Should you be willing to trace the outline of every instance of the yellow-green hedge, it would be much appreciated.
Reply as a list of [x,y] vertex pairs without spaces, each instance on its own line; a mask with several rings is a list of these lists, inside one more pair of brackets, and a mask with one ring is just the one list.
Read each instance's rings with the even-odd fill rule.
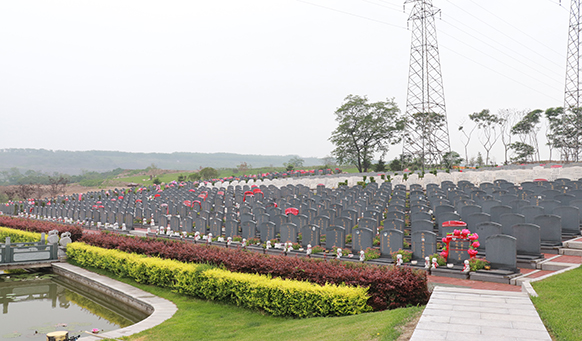
[[0,227],[0,243],[5,243],[6,237],[10,237],[12,243],[38,242],[39,242],[41,238],[41,234],[32,232],[23,231],[4,227]]
[[322,286],[306,282],[279,279],[261,275],[237,273],[202,265],[131,254],[116,250],[109,250],[78,243],[72,243],[67,246],[67,257],[82,266],[89,266],[108,270],[120,275],[132,278],[138,282],[170,288],[178,292],[206,299],[227,302],[246,308],[264,310],[275,316],[291,316],[300,317],[352,315],[373,310],[366,303],[369,297],[366,288],[330,285]]

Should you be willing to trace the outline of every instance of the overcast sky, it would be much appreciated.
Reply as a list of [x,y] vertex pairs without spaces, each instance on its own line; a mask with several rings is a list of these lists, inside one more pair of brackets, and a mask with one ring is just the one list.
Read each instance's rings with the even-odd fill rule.
[[[325,157],[334,148],[328,139],[335,126],[334,112],[348,94],[367,96],[372,102],[393,98],[405,112],[411,31],[406,30],[410,4],[403,13],[403,0],[330,0],[96,1],[44,1],[0,1],[0,115],[3,128],[0,133],[0,148],[40,148],[60,150],[106,150],[138,152],[228,152],[252,154],[296,154],[306,157]],[[563,100],[569,9],[569,1],[558,4],[557,0],[433,0],[442,11],[437,27],[452,148],[463,155],[462,146],[455,135],[459,124],[472,112],[513,108],[520,110],[563,106]],[[402,145],[392,147],[389,159],[402,153]],[[500,143],[494,157],[503,162]],[[480,147],[476,142],[469,153],[475,156]],[[542,147],[542,157],[547,154],[547,148]]]

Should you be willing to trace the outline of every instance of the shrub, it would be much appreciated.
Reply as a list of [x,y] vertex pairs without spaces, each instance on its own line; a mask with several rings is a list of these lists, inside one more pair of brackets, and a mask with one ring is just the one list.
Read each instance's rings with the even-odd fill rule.
[[470,268],[471,271],[475,271],[483,269],[485,266],[490,265],[490,262],[484,258],[480,258],[474,257],[469,260],[469,264]]
[[404,268],[368,265],[356,263],[342,262],[334,260],[327,261],[314,259],[268,255],[229,248],[193,244],[181,241],[168,240],[157,238],[140,238],[129,236],[103,233],[101,234],[87,234],[83,236],[82,241],[88,244],[109,249],[113,249],[187,262],[212,265],[222,267],[227,270],[235,272],[270,275],[276,277],[306,281],[322,285],[326,283],[353,286],[367,287],[370,298],[368,304],[376,310],[392,309],[412,305],[426,304],[430,295],[427,286],[427,277],[425,272],[409,268]]
[[59,230],[59,235],[65,232],[70,232],[72,241],[78,241],[83,235],[83,229],[77,226],[60,224],[46,221],[11,217],[7,216],[0,216],[0,226],[8,227],[14,229],[22,230],[31,232],[44,233],[48,235],[48,232],[52,230]]
[[11,243],[19,243],[36,242],[40,241],[41,235],[38,233],[23,231],[2,227],[0,227],[0,243],[5,243],[6,237],[10,237]]
[[286,280],[263,275],[236,273],[206,265],[189,264],[177,261],[126,253],[116,250],[108,250],[79,243],[72,243],[67,246],[67,257],[82,266],[90,266],[108,270],[122,276],[130,277],[141,283],[167,287],[181,293],[206,299],[222,301],[246,308],[264,310],[275,316],[290,316],[301,317],[351,315],[373,310],[366,303],[369,298],[364,288],[325,284],[321,285],[298,281]]

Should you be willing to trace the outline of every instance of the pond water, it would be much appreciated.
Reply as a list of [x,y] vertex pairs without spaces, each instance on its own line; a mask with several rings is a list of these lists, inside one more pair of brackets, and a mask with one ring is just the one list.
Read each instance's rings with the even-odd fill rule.
[[19,281],[12,281],[21,275],[12,275],[0,274],[0,302],[2,306],[2,315],[0,315],[0,340],[46,340],[46,334],[55,331],[69,331],[69,336],[78,335],[96,328],[103,332],[119,329],[136,323],[144,319],[148,315],[127,307],[116,301],[69,280],[65,278],[50,274],[28,274],[27,280]]

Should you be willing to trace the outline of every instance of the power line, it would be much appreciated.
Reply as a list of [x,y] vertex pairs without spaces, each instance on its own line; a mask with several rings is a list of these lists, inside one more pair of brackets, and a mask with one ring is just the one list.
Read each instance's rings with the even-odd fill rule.
[[[443,20],[444,22],[460,31],[461,31],[475,39],[502,53],[514,60],[518,62],[522,61],[512,56],[496,47],[477,37],[469,33],[465,30],[463,30],[447,21]],[[554,71],[536,62],[530,58],[514,50],[508,49],[517,54],[523,58],[526,59],[535,64],[540,65],[551,72]],[[531,66],[527,65],[526,66],[552,80],[556,82],[561,84],[562,82],[556,79],[551,76],[541,72],[537,69]],[[442,33],[453,38],[457,40],[459,39],[452,37],[450,34]],[[484,52],[479,51],[482,53]]]
[[312,3],[307,1],[300,0],[296,0],[296,1],[307,4],[317,7],[323,8],[329,10],[340,13],[352,16],[371,21],[379,23],[398,28],[402,29],[407,30],[405,27],[378,20],[367,17],[352,13],[325,6],[317,4]]
[[553,99],[551,100],[556,100],[556,98],[550,96],[545,93],[538,90],[527,85],[511,77],[510,77],[503,73],[499,72],[494,69],[487,66],[486,65],[476,61],[460,53],[441,44],[440,43],[440,47],[444,48],[457,55],[468,60],[485,68],[514,82],[523,86],[531,90],[543,95],[548,98]]
[[[561,54],[545,44],[534,37],[523,31],[509,22],[501,18],[495,14],[483,7],[473,0],[470,1],[474,3],[474,4],[482,9],[488,13],[492,15],[508,25],[525,35],[531,39],[537,42],[551,51],[563,58],[563,54]],[[515,40],[516,41],[521,44],[519,41]],[[559,7],[563,8],[562,6]]]

